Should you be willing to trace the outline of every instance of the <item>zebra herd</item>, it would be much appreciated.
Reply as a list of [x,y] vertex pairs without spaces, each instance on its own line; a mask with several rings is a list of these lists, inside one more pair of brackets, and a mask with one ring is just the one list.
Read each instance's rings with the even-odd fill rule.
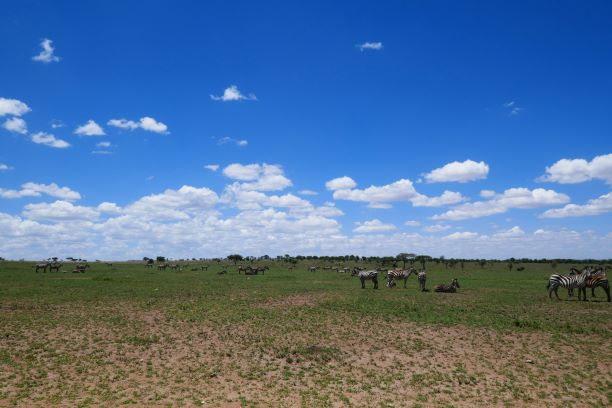
[[[427,291],[426,286],[427,275],[425,270],[417,271],[414,267],[406,270],[401,269],[389,270],[387,271],[386,280],[386,285],[388,288],[392,288],[396,286],[396,282],[400,280],[404,282],[404,288],[406,288],[408,277],[413,274],[417,276],[420,291],[425,292]],[[357,276],[360,280],[362,289],[365,288],[365,282],[369,280],[373,281],[373,288],[378,290],[378,274],[382,271],[378,270],[365,270],[355,267],[352,271],[351,276]],[[455,278],[450,285],[444,285],[442,284],[435,286],[434,291],[442,293],[455,293],[460,286],[457,279]]]
[[549,293],[549,297],[552,301],[552,294],[554,291],[557,300],[560,300],[558,293],[559,286],[568,289],[568,296],[572,298],[574,289],[578,289],[578,300],[586,301],[586,289],[590,288],[592,293],[592,297],[595,297],[595,288],[600,287],[606,292],[608,302],[611,302],[610,286],[607,275],[604,269],[588,266],[580,270],[571,267],[569,275],[554,274],[550,276],[547,288]]

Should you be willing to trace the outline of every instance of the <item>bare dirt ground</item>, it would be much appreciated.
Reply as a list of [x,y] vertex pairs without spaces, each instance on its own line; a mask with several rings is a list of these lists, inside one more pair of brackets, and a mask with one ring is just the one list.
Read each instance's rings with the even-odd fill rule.
[[[575,336],[552,335],[540,332],[506,332],[460,326],[428,326],[402,321],[363,319],[342,315],[321,320],[275,319],[270,325],[179,320],[158,309],[141,310],[122,304],[96,308],[95,313],[77,306],[42,310],[25,323],[12,314],[23,312],[14,306],[1,308],[9,324],[0,330],[0,406],[116,406],[123,404],[138,406],[258,406],[262,407],[321,406],[382,406],[386,407],[441,406],[467,407],[526,406],[548,407],[609,406],[612,398],[611,339],[597,334],[583,336],[578,344]],[[314,305],[323,298],[292,295],[261,304],[260,308],[287,310],[287,306]]]

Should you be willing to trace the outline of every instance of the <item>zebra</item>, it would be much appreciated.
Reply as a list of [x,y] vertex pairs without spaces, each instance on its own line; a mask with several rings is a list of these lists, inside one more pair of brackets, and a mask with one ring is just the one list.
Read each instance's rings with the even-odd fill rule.
[[[559,286],[569,289],[578,288],[578,299],[581,300],[586,301],[586,281],[592,276],[592,270],[589,268],[585,268],[582,273],[568,276],[564,275],[554,274],[550,276],[547,288],[549,291],[549,297],[552,301],[552,294],[553,290],[558,300],[561,300],[558,295],[558,290]],[[581,293],[584,295],[582,299],[580,297]]]
[[54,262],[49,264],[49,272],[51,272],[54,270],[57,272],[59,272],[60,268],[64,265],[60,262]]
[[208,265],[201,265],[200,267],[201,271],[208,270]]
[[157,266],[157,270],[165,270],[169,265],[166,263],[162,264],[158,264]]
[[419,272],[418,273],[418,277],[419,287],[422,292],[425,292],[426,290],[425,286],[426,284],[426,272],[427,271],[423,270]]
[[407,270],[396,269],[398,270],[389,270],[387,273],[387,287],[391,288],[395,286],[395,281],[400,279],[404,281],[404,288],[406,288],[408,277],[412,274],[416,274],[417,272],[415,268],[411,268]]
[[367,271],[358,269],[359,268],[354,268],[351,274],[351,276],[358,276],[361,282],[362,288],[363,290],[365,287],[365,281],[368,280],[372,280],[374,285],[373,289],[378,289],[378,271],[374,270]]
[[452,282],[450,286],[449,285],[439,284],[441,285],[436,285],[434,289],[435,292],[450,293],[455,293],[458,287],[459,288],[461,287],[460,286],[457,279],[455,277]]
[[309,266],[309,271],[311,272],[315,272],[317,271],[317,267],[315,266],[311,266],[310,268]]
[[48,263],[39,263],[32,266],[35,268],[35,272],[38,273],[41,268],[46,274],[47,268],[51,265]]

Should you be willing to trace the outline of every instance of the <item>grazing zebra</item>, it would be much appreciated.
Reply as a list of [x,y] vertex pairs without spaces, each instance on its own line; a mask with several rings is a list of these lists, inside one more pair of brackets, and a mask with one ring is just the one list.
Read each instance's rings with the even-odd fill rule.
[[561,300],[558,295],[558,289],[560,286],[568,289],[578,288],[578,299],[581,300],[580,295],[584,295],[582,300],[586,302],[586,281],[592,276],[592,270],[589,268],[585,268],[582,273],[568,276],[564,275],[554,274],[550,276],[547,288],[549,291],[549,297],[552,301],[552,294],[553,290],[558,300]]
[[74,268],[73,273],[85,273],[86,269],[90,267],[90,265],[88,264],[79,264],[75,265],[75,270]]
[[200,268],[202,271],[206,270],[207,272],[208,268],[208,265],[201,265]]
[[243,272],[245,272],[251,268],[250,266],[244,266],[240,265],[242,266],[238,266],[238,273],[241,274]]
[[358,276],[361,282],[362,288],[363,290],[365,287],[365,281],[368,280],[372,280],[374,285],[374,289],[378,289],[378,271],[374,270],[367,271],[358,269],[359,268],[354,268],[351,274],[351,276]]
[[60,268],[64,265],[60,262],[54,262],[49,264],[49,272],[51,272],[54,270],[57,272],[59,272]]
[[32,266],[35,268],[35,272],[38,273],[41,268],[46,274],[47,268],[51,265],[48,263],[39,263]]
[[158,264],[157,266],[157,270],[165,270],[169,265],[166,263],[162,264]]
[[343,273],[347,273],[350,272],[350,268],[349,267],[345,267],[341,269],[342,274]]
[[105,262],[106,266],[111,267],[113,266],[113,263],[106,262],[106,264]]
[[182,267],[178,264],[172,264],[168,266],[171,267],[169,268],[176,271],[177,270],[182,270]]
[[397,270],[389,270],[387,273],[387,287],[391,288],[395,286],[395,281],[400,279],[404,281],[404,288],[406,288],[408,277],[412,274],[416,274],[417,272],[415,268],[411,268],[407,270],[395,269]]
[[422,292],[425,292],[426,290],[425,286],[426,284],[426,272],[427,271],[423,270],[419,272],[418,273],[418,277],[419,287]]
[[310,268],[309,266],[309,271],[312,272],[316,272],[317,268],[318,267],[312,266]]
[[435,292],[450,293],[455,293],[458,287],[459,288],[461,287],[460,286],[457,279],[455,277],[452,282],[450,286],[442,284],[435,286],[434,290]]

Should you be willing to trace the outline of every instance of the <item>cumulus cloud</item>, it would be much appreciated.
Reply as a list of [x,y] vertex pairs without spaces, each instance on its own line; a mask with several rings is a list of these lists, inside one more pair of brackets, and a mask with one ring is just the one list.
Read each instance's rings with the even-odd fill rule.
[[130,120],[122,119],[112,119],[107,122],[108,125],[111,126],[126,130],[131,130],[140,129],[151,132],[163,134],[168,133],[168,127],[164,123],[160,122],[155,119],[151,117],[146,116],[141,118],[138,122]]
[[12,169],[11,167],[5,164],[1,163],[0,164],[0,172],[2,172],[7,171]]
[[96,144],[96,147],[101,148],[110,148],[112,146],[111,142],[107,141],[103,141]]
[[94,121],[90,119],[86,124],[79,126],[74,132],[75,134],[83,136],[101,136],[105,135],[105,133],[101,126]]
[[417,227],[421,225],[422,224],[418,221],[414,220],[409,220],[405,222],[404,225],[411,227]]
[[67,221],[93,221],[99,218],[99,212],[89,207],[79,206],[73,204],[67,201],[61,201],[59,200],[52,203],[46,203],[30,204],[26,205],[22,214],[26,218],[32,220],[58,221],[62,220]]
[[480,192],[480,196],[483,198],[490,198],[495,196],[496,194],[496,192],[492,190],[481,190]]
[[357,186],[357,183],[351,178],[347,176],[337,178],[327,181],[325,185],[328,190],[332,191],[344,189],[351,189]]
[[27,134],[27,125],[25,121],[21,118],[17,117],[13,117],[6,120],[2,125],[3,128],[11,132],[23,134]]
[[561,184],[574,184],[589,181],[595,179],[604,180],[607,184],[612,185],[612,154],[595,156],[590,162],[584,159],[562,159],[558,161],[551,166],[546,168],[546,174],[538,178],[538,181],[545,182],[557,182]]
[[481,201],[470,203],[466,203],[453,208],[450,210],[432,217],[433,220],[460,220],[483,217],[506,212],[510,209],[517,208],[524,209],[563,204],[569,202],[569,197],[563,193],[558,193],[553,190],[538,189],[530,190],[526,188],[513,188],[505,190],[503,194],[497,194],[487,201]]
[[520,237],[525,235],[525,233],[519,226],[515,226],[507,230],[498,232],[493,235],[495,237],[500,238],[516,237]]
[[472,181],[484,179],[487,177],[489,170],[489,166],[484,161],[476,162],[468,159],[462,162],[455,161],[447,164],[443,167],[432,170],[431,172],[424,175],[425,179],[428,183],[449,182],[457,182],[464,183]]
[[13,199],[25,197],[37,197],[44,194],[64,200],[72,201],[80,199],[82,197],[78,192],[74,191],[67,187],[59,187],[56,183],[44,184],[29,182],[21,185],[22,189],[20,190],[0,189],[0,197],[2,198]]
[[[440,197],[429,197],[421,194],[416,191],[411,181],[406,179],[402,179],[390,184],[381,186],[371,186],[365,189],[348,188],[344,189],[336,189],[333,194],[334,199],[363,202],[367,202],[369,208],[391,208],[390,203],[394,202],[409,201],[415,206],[432,207],[454,204],[466,200],[460,193],[445,191]],[[348,181],[346,185],[351,185]]]
[[392,224],[384,223],[378,219],[373,219],[373,220],[362,222],[364,223],[355,223],[358,225],[353,231],[357,233],[370,233],[391,231],[396,229],[396,226]]
[[241,140],[228,137],[222,137],[217,141],[217,145],[222,146],[220,145],[229,144],[235,144],[235,145],[240,147],[244,147],[248,145],[248,141],[243,139]]
[[540,217],[547,218],[560,218],[573,217],[592,216],[610,212],[612,212],[612,193],[608,193],[597,198],[589,200],[587,204],[582,205],[572,204],[568,204],[562,208],[546,210]]
[[218,101],[230,101],[251,100],[257,100],[257,98],[253,93],[246,95],[242,94],[239,90],[236,85],[231,85],[225,89],[223,95],[220,96],[210,95],[211,99]]
[[436,233],[437,232],[445,231],[451,228],[449,225],[436,224],[436,225],[427,226],[423,228],[426,232]]
[[382,42],[364,42],[364,43],[356,45],[356,46],[359,50],[363,52],[365,50],[382,50],[383,46]]
[[317,191],[309,190],[305,189],[307,190],[302,190],[298,191],[298,194],[306,196],[314,196],[318,195]]
[[476,238],[480,235],[479,234],[474,232],[456,232],[443,237],[443,239],[450,240],[459,240],[472,239]]
[[38,62],[48,63],[55,62],[59,62],[60,58],[54,54],[54,48],[52,45],[52,40],[46,38],[41,41],[40,45],[42,49],[40,53],[31,59]]
[[282,190],[292,185],[292,182],[284,175],[284,171],[280,165],[256,164],[243,165],[238,163],[234,163],[229,165],[223,169],[223,174],[228,178],[241,181],[240,188],[244,190],[252,190],[267,191]]
[[220,166],[217,164],[208,164],[203,167],[214,172],[216,172],[219,168]]
[[59,148],[61,149],[70,147],[69,143],[61,139],[57,139],[54,135],[43,132],[39,132],[30,136],[32,141],[32,142],[36,144],[40,144],[55,148]]
[[507,109],[508,111],[508,115],[511,116],[515,116],[519,114],[523,109],[522,107],[519,107],[515,101],[510,101],[508,102],[503,104],[503,107]]
[[31,109],[24,103],[18,100],[14,99],[9,99],[0,97],[0,116],[10,115],[17,116],[21,116],[31,111]]

